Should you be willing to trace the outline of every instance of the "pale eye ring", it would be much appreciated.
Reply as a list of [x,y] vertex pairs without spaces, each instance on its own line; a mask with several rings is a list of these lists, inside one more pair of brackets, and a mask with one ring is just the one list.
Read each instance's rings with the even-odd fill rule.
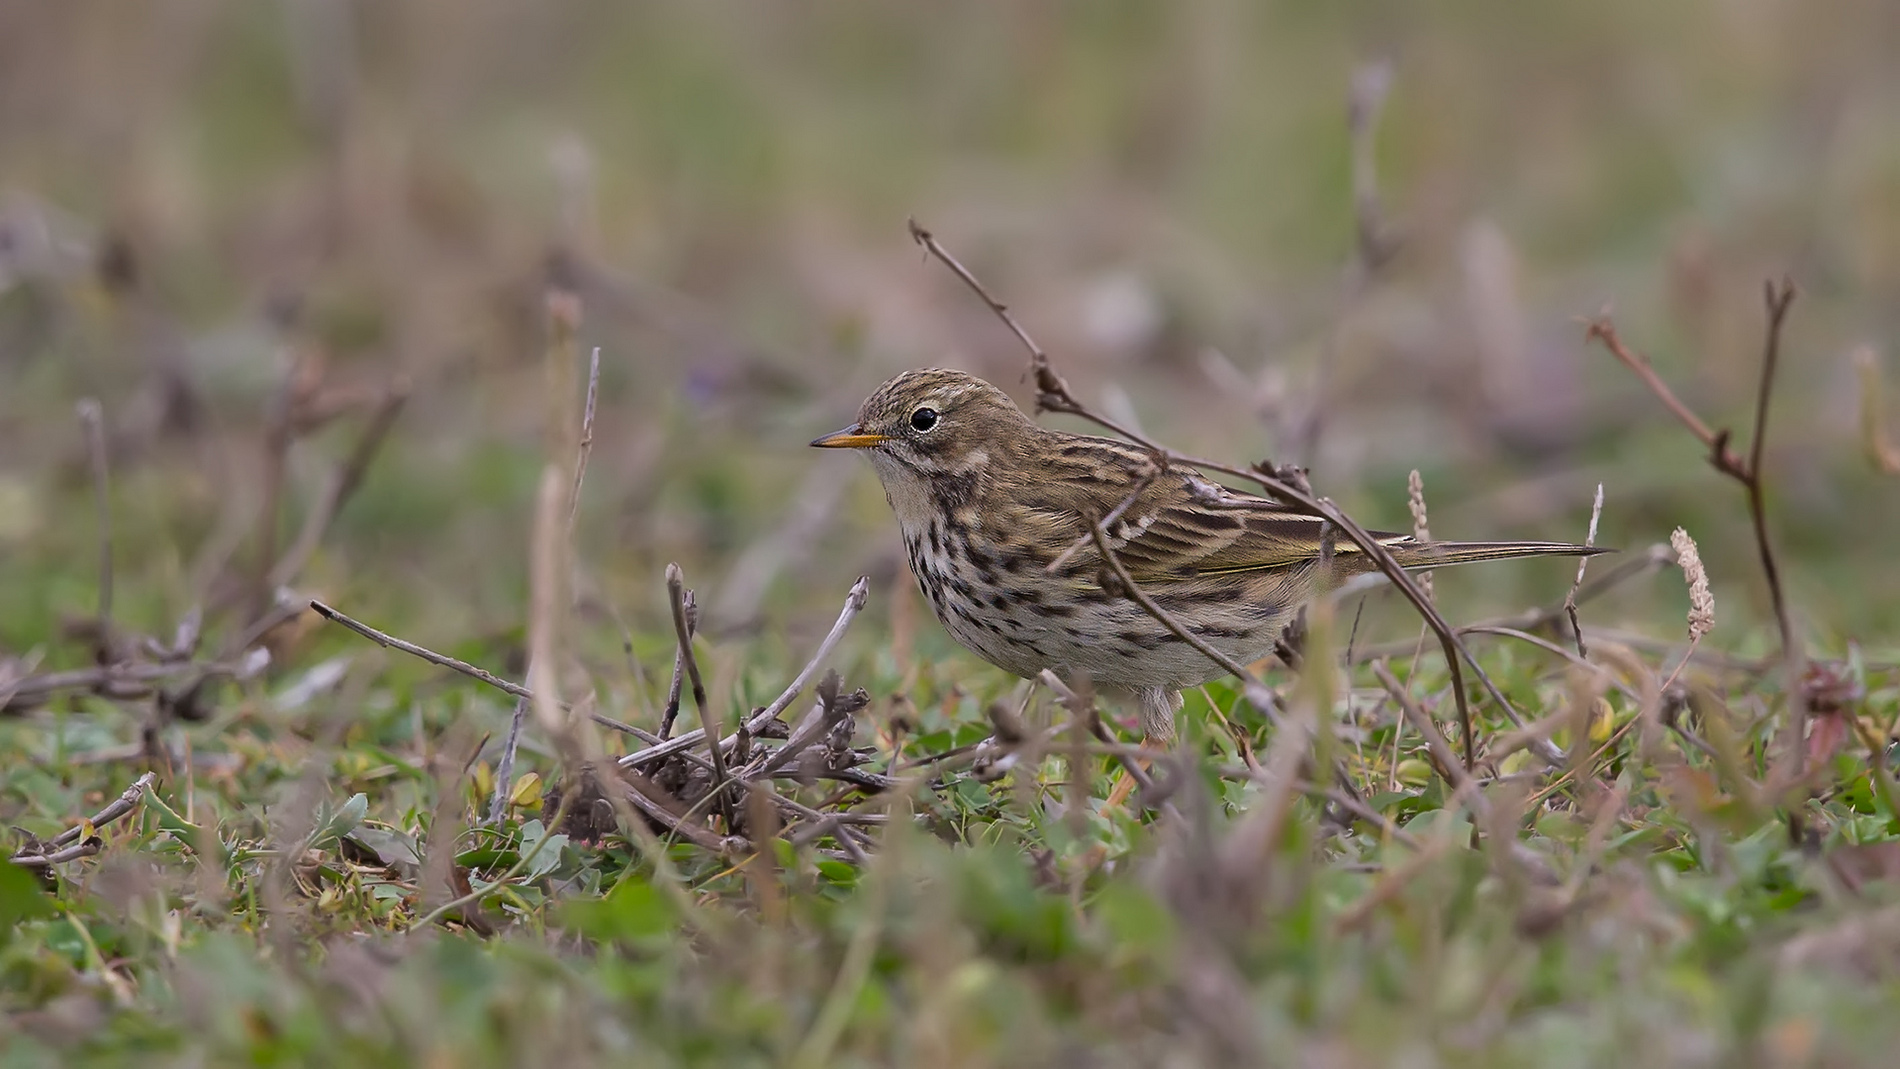
[[911,413],[908,421],[911,428],[920,433],[929,431],[935,427],[939,421],[939,413],[933,408],[926,406],[917,409]]

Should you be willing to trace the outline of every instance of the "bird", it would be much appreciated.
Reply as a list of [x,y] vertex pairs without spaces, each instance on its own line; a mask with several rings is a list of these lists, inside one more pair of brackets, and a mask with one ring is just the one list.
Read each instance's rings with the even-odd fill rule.
[[[906,371],[883,383],[864,401],[853,424],[811,441],[812,447],[858,449],[868,455],[903,534],[909,567],[937,619],[957,642],[999,669],[1029,679],[1048,669],[1067,682],[1083,675],[1099,692],[1137,704],[1145,743],[1163,748],[1173,745],[1181,691],[1226,675],[1226,669],[1177,635],[1127,593],[1093,540],[1097,523],[1114,558],[1147,599],[1208,645],[1244,666],[1266,657],[1299,610],[1349,580],[1376,572],[1376,563],[1348,539],[1334,538],[1330,566],[1322,566],[1327,521],[1268,498],[1236,490],[1132,442],[1046,428],[1027,417],[1005,391],[973,375],[941,367]],[[1595,547],[1541,541],[1421,541],[1408,534],[1373,535],[1403,568],[1416,569],[1521,557],[1590,555]]]

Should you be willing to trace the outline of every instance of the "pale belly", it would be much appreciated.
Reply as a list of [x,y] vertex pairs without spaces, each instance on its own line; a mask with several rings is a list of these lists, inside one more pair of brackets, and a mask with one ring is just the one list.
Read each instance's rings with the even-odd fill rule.
[[[1029,585],[993,574],[987,579],[961,567],[913,553],[913,572],[936,617],[959,643],[997,667],[1027,679],[1047,668],[1066,678],[1084,671],[1096,683],[1114,687],[1179,689],[1195,686],[1227,674],[1218,664],[1174,634],[1138,604],[1124,597],[1106,597],[1092,584],[1067,590],[1044,581]],[[1288,614],[1261,606],[1230,603],[1216,607],[1202,606],[1180,593],[1148,591],[1159,600],[1174,601],[1182,611],[1169,611],[1211,646],[1244,665],[1269,653]]]

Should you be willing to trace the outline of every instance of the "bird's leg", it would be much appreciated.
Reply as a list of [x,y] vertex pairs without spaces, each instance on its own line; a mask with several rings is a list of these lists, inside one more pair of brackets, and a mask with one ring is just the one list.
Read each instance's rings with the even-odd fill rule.
[[1180,692],[1159,687],[1142,687],[1137,692],[1145,744],[1157,749],[1170,749],[1175,741],[1175,712],[1183,706],[1183,699]]
[[[1143,687],[1136,692],[1144,738],[1143,743],[1144,748],[1164,751],[1172,748],[1176,738],[1174,713],[1184,704],[1180,692],[1159,687]],[[1120,806],[1128,797],[1136,785],[1135,778],[1124,773],[1114,787],[1105,803],[1105,809],[1112,809]],[[1143,767],[1151,767],[1145,761]]]

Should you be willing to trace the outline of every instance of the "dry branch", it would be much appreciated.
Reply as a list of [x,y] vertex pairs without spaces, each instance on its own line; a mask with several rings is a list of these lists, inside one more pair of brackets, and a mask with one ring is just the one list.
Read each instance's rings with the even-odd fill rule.
[[[687,625],[682,572],[677,563],[669,563],[666,570],[666,581],[679,655],[685,666],[705,738],[718,738],[718,714],[710,708],[692,644],[692,638]],[[722,746],[712,746],[708,748],[713,774],[713,794],[730,830],[735,826],[735,816],[727,789],[729,780]]]
[[69,828],[46,842],[32,844],[32,848],[13,855],[9,860],[14,864],[27,868],[45,869],[64,862],[97,854],[103,849],[103,840],[96,834],[97,830],[114,822],[133,812],[156,781],[156,774],[149,771],[140,775],[120,796],[82,823]]
[[[1787,314],[1798,292],[1790,278],[1765,282],[1763,294],[1766,317],[1762,359],[1756,394],[1751,441],[1746,459],[1730,447],[1731,432],[1713,429],[1670,390],[1643,355],[1626,346],[1607,312],[1588,322],[1585,339],[1598,341],[1637,376],[1708,450],[1708,461],[1717,471],[1737,481],[1744,489],[1760,565],[1769,591],[1785,669],[1785,691],[1789,713],[1782,751],[1794,769],[1789,782],[1801,782],[1806,766],[1807,708],[1801,685],[1803,653],[1797,642],[1767,524],[1763,467],[1766,429]],[[1801,819],[1797,810],[1789,810],[1790,831],[1800,838]]]
[[[850,590],[839,616],[811,659],[790,685],[768,706],[747,718],[742,725],[744,730],[754,736],[778,717],[805,688],[852,621],[865,605],[868,593],[868,577],[861,576]],[[699,745],[708,736],[702,727],[620,759],[620,767],[630,769],[643,767]],[[738,740],[736,733],[719,741],[722,747],[732,746]]]

